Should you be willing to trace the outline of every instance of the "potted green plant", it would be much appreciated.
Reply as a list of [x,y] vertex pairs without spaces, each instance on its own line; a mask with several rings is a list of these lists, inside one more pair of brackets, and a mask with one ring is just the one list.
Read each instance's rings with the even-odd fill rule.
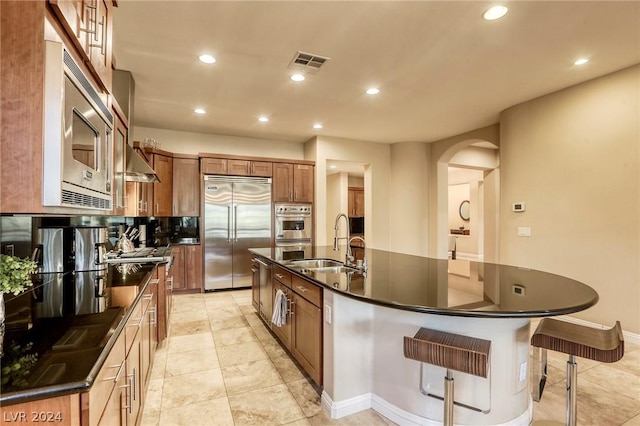
[[32,285],[31,276],[37,269],[37,263],[27,258],[22,259],[11,255],[0,254],[0,356],[2,356],[2,347],[4,335],[5,324],[5,317],[4,294],[9,294],[18,295]]

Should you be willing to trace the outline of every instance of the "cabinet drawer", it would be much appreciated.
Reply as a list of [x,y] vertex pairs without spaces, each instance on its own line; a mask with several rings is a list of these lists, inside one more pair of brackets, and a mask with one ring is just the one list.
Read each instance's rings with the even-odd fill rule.
[[142,310],[141,303],[136,303],[127,322],[124,332],[126,351],[127,355],[128,354],[139,330],[142,322]]
[[320,307],[322,303],[322,289],[314,284],[300,278],[293,275],[291,285],[292,290],[316,306]]
[[82,406],[89,406],[89,424],[93,425],[98,423],[113,390],[117,382],[126,375],[125,358],[125,342],[124,335],[121,334],[107,357],[101,369],[97,375],[89,392],[81,395],[81,399],[88,398],[88,404],[83,402]]
[[274,276],[275,280],[276,279],[288,287],[291,287],[292,274],[288,271],[278,266],[274,266],[273,272]]

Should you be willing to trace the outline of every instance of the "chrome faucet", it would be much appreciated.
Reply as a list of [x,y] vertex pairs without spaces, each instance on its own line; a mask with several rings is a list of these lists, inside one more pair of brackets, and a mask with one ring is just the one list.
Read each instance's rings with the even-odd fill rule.
[[[363,246],[362,248],[366,251],[366,244],[365,239],[359,236],[354,236],[356,237],[352,237],[349,241],[349,246],[351,246],[351,242],[355,240],[358,240],[362,242]],[[363,269],[362,270],[365,274],[367,270],[367,265],[366,252],[363,256],[362,266],[358,266],[359,269]]]
[[[353,258],[350,246],[350,238],[349,223],[349,219],[347,215],[343,213],[340,213],[336,216],[334,230],[335,231],[334,238],[334,242],[333,251],[339,251],[338,243],[340,239],[346,239],[347,243],[346,264],[350,265],[354,258]],[[339,221],[341,217],[345,217],[346,227],[346,237],[338,237]]]

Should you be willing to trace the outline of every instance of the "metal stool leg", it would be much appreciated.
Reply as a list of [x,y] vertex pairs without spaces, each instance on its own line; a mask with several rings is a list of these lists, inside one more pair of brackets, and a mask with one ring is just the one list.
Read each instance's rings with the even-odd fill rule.
[[570,355],[567,364],[566,396],[567,404],[566,422],[567,426],[577,426],[577,363],[574,355]]
[[454,397],[454,381],[451,370],[447,368],[446,375],[444,379],[444,418],[443,422],[444,426],[453,426],[453,419]]

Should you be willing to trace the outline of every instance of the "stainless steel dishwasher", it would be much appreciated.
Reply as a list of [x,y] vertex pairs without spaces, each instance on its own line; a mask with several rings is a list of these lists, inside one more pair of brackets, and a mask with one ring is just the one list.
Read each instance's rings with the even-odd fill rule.
[[260,308],[259,313],[262,318],[266,322],[268,327],[271,327],[271,321],[273,305],[272,274],[272,265],[258,258],[255,258],[259,265],[260,272],[259,287],[259,294],[260,298],[259,303]]

